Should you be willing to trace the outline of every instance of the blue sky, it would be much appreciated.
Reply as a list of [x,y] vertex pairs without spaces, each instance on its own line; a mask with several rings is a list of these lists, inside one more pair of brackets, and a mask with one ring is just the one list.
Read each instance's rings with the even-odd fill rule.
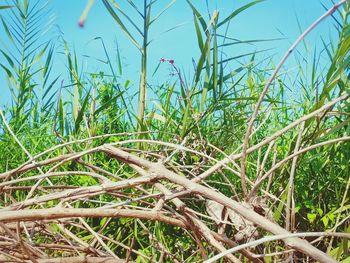
[[[86,0],[50,0],[49,4],[55,23],[59,27],[53,27],[49,37],[56,41],[59,30],[63,33],[63,37],[77,52],[79,60],[83,62],[83,70],[87,72],[94,72],[105,69],[105,65],[96,59],[106,59],[100,41],[93,40],[97,37],[103,38],[111,58],[115,63],[116,53],[116,43],[118,43],[124,66],[124,78],[138,82],[137,74],[139,70],[140,58],[138,51],[129,41],[118,27],[114,20],[110,17],[101,1],[96,0],[83,29],[78,26],[78,20],[86,4]],[[254,46],[236,46],[227,50],[227,56],[235,56],[246,52],[271,48],[265,55],[273,55],[276,64],[285,51],[300,33],[297,21],[297,17],[303,30],[326,11],[320,3],[324,3],[327,7],[331,7],[331,1],[327,0],[320,1],[316,0],[266,0],[243,12],[233,20],[227,36],[243,40],[256,39],[285,38],[278,41],[261,43]],[[199,51],[195,37],[192,12],[185,0],[177,0],[175,4],[171,7],[151,29],[150,37],[153,41],[150,46],[149,57],[149,72],[152,73],[160,58],[174,59],[177,66],[184,69],[185,73],[191,71],[193,57],[196,61],[199,56]],[[245,0],[236,1],[224,0],[208,0],[211,12],[216,9],[220,11],[220,18],[224,17],[235,9],[250,2]],[[332,20],[330,19],[308,37],[307,42],[311,50],[320,42],[320,35],[327,39],[330,35],[335,36]],[[63,49],[58,42],[56,49],[54,65],[55,72],[59,74],[64,70],[66,62],[65,58],[61,53]],[[3,72],[0,73],[1,94],[0,103],[7,103],[9,99],[6,82]],[[153,82],[160,82],[168,77],[170,71],[165,68],[159,72]],[[205,13],[205,0],[192,0],[193,4]],[[126,13],[134,14],[132,8],[126,4],[126,0],[118,1]],[[159,10],[170,1],[160,0],[155,9],[155,14]],[[167,33],[163,33],[173,27],[177,28]],[[0,30],[0,37],[4,36],[4,32]],[[136,4],[142,0],[134,0]]]

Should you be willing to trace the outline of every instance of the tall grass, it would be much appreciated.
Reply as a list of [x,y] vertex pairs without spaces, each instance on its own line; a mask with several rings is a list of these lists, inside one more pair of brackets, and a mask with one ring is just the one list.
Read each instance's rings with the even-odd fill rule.
[[[46,258],[69,258],[77,263],[85,254],[98,263],[100,258],[116,263],[118,258],[138,262],[201,262],[217,255],[218,260],[238,262],[278,262],[284,260],[310,262],[310,256],[321,262],[349,261],[349,196],[350,180],[349,159],[349,63],[350,37],[348,16],[350,3],[344,0],[327,11],[322,19],[333,17],[339,39],[328,42],[324,40],[323,52],[329,61],[325,70],[318,63],[320,54],[294,54],[298,72],[293,74],[282,64],[306,37],[304,33],[276,67],[271,58],[262,58],[259,51],[232,57],[224,55],[227,47],[238,44],[248,44],[268,40],[236,41],[228,35],[230,24],[238,15],[246,13],[263,1],[253,1],[233,11],[225,18],[215,9],[204,15],[194,3],[188,0],[188,7],[193,13],[194,39],[201,53],[196,61],[192,78],[185,75],[173,61],[168,61],[175,76],[159,87],[152,86],[148,79],[148,52],[152,46],[148,37],[152,24],[172,9],[173,1],[166,3],[159,1],[126,1],[131,8],[125,11],[114,1],[102,0],[106,9],[140,54],[140,65],[138,111],[134,112],[128,102],[132,99],[129,81],[119,83],[123,65],[119,59],[117,71],[101,38],[97,38],[108,60],[109,72],[86,73],[81,71],[80,59],[64,39],[62,51],[66,59],[68,80],[63,81],[52,68],[52,62],[59,48],[38,33],[50,22],[44,5],[39,1],[13,1],[11,8],[0,11],[6,39],[1,41],[1,66],[7,77],[13,103],[2,111],[0,139],[0,176],[1,202],[0,227],[5,239],[0,245],[1,260],[30,260],[34,262],[47,262]],[[147,94],[154,91],[155,107],[146,104]],[[93,12],[92,0],[80,20],[82,26],[89,11]],[[244,243],[240,250],[230,254],[225,250]],[[136,24],[129,11],[135,12],[143,23]],[[317,240],[302,241],[299,237],[316,236]],[[230,65],[235,59],[241,65],[233,70]],[[162,11],[153,15],[155,5]],[[317,20],[309,30],[317,30]],[[270,240],[266,235],[275,234]]]

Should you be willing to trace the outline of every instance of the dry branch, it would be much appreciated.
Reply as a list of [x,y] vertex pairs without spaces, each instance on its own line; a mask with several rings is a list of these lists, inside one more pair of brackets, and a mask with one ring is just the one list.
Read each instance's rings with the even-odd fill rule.
[[[249,221],[266,230],[276,235],[289,235],[290,233],[278,225],[272,222],[241,204],[227,197],[222,194],[194,182],[176,174],[159,163],[154,163],[139,159],[142,159],[114,147],[106,145],[102,150],[119,160],[135,165],[139,164],[148,169],[149,174],[158,177],[158,179],[166,179],[183,187],[192,193],[196,193],[202,196],[215,201],[231,209]],[[299,238],[291,237],[283,240],[288,246],[297,250],[321,262],[337,262],[326,254],[316,248],[306,241]]]
[[168,224],[185,228],[187,227],[185,223],[178,219],[168,216],[164,215],[164,213],[155,211],[132,210],[130,209],[113,209],[95,208],[91,209],[83,208],[50,208],[46,209],[33,209],[13,211],[5,211],[0,213],[0,222],[4,223],[13,222],[40,221],[38,220],[50,220],[68,218],[86,217],[97,218],[105,217],[118,218],[137,218],[145,220],[158,221]]

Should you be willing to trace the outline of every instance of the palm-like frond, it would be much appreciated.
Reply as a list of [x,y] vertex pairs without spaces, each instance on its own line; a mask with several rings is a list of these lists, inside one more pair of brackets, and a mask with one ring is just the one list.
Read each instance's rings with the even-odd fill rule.
[[[8,5],[14,7],[7,10],[7,13],[1,19],[1,24],[6,35],[7,39],[0,44],[0,52],[4,59],[0,64],[1,68],[5,71],[14,103],[11,112],[13,122],[21,123],[24,119],[28,117],[26,113],[29,105],[38,103],[36,90],[38,89],[40,79],[41,86],[47,90],[41,99],[44,99],[52,88],[54,83],[49,81],[49,76],[51,71],[53,47],[49,40],[45,40],[45,35],[52,21],[49,17],[47,10],[47,2],[39,0],[35,1],[25,0],[24,1],[12,0]],[[44,107],[48,108],[49,104],[47,102]]]

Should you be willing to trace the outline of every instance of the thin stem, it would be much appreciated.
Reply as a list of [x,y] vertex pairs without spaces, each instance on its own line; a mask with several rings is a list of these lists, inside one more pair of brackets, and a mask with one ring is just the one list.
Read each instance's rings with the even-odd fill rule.
[[41,220],[49,220],[65,218],[77,218],[86,217],[99,218],[103,217],[122,218],[137,218],[147,220],[164,222],[165,223],[186,228],[188,227],[181,220],[168,216],[161,212],[151,211],[146,211],[130,209],[121,209],[81,208],[49,208],[47,209],[32,209],[16,211],[8,211],[5,213],[1,213],[0,218],[0,222],[17,222]]
[[273,172],[279,168],[286,162],[292,159],[297,156],[317,148],[320,147],[327,145],[336,143],[344,141],[348,141],[350,140],[350,136],[346,136],[339,138],[319,143],[302,149],[296,152],[282,160],[272,167],[269,171],[264,174],[259,181],[257,181],[250,193],[248,197],[255,195],[256,191],[258,191],[259,187],[266,178],[270,176]]
[[[298,158],[298,154],[293,158],[292,163],[292,165],[290,173],[290,176],[288,184],[287,200],[286,209],[286,230],[290,231],[293,230],[294,226],[295,220],[291,215],[292,211],[294,211],[294,208],[292,207],[291,206],[294,200],[293,191],[294,193],[294,180],[296,168]],[[294,155],[299,150],[302,139],[302,135],[304,130],[304,126],[305,122],[303,122],[300,127],[296,144],[294,150]]]
[[141,55],[141,72],[139,88],[139,98],[138,121],[139,121],[138,128],[138,132],[142,132],[144,130],[145,126],[145,122],[144,117],[145,119],[146,99],[147,77],[147,57],[148,49],[147,51],[148,41],[148,9],[150,13],[150,9],[147,8],[147,0],[144,0],[144,7],[143,28],[143,43]]

